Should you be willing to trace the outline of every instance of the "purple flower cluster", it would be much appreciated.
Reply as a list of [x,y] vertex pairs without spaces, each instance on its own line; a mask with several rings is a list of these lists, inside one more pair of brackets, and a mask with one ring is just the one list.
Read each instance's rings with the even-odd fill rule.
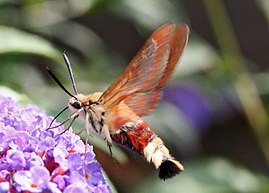
[[93,160],[95,156],[92,146],[85,146],[78,136],[73,133],[71,129],[60,135],[59,134],[65,129],[61,127],[49,130],[45,130],[53,119],[34,106],[30,105],[25,107],[20,105],[9,99],[0,96],[0,192],[20,192],[24,193],[37,192],[49,192],[53,193],[68,192],[80,192],[107,193],[111,192],[102,173],[100,164]]

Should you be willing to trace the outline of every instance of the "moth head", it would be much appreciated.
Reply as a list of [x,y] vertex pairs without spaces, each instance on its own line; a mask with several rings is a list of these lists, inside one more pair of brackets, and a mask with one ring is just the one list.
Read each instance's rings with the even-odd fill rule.
[[90,95],[87,96],[82,94],[78,94],[74,96],[70,98],[69,97],[68,105],[69,107],[73,112],[82,108],[86,106],[89,106],[92,100]]
[[72,112],[74,112],[82,108],[86,105],[87,101],[87,99],[85,95],[82,94],[78,94],[73,97],[69,98],[68,104],[69,108]]
[[68,102],[69,109],[74,112],[75,111],[79,110],[79,109],[83,108],[83,105],[81,101],[76,98],[72,97],[71,97]]

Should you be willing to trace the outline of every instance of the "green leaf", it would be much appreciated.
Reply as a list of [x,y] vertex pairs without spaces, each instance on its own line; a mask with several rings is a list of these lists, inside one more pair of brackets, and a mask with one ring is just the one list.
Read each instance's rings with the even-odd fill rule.
[[9,97],[13,99],[13,100],[21,103],[22,104],[30,104],[31,102],[31,101],[26,95],[22,94],[19,93],[15,91],[8,87],[4,86],[1,86],[0,84],[0,92],[2,96]]
[[232,163],[229,160],[221,158],[213,157],[211,158],[201,158],[184,164],[183,162],[185,170],[179,175],[175,177],[164,182],[162,182],[155,176],[150,180],[146,182],[144,186],[136,192],[145,192],[149,193],[158,192],[181,193],[191,192],[200,193],[227,193],[231,192],[244,193],[250,193],[269,192],[269,180],[266,176],[252,172],[244,167],[236,165]]
[[55,48],[53,46],[50,42],[36,35],[24,32],[20,30],[10,27],[4,26],[0,26],[0,54],[13,53],[17,53],[34,54],[43,56],[48,58],[54,60],[59,63],[62,63],[62,59],[61,55],[63,55]]

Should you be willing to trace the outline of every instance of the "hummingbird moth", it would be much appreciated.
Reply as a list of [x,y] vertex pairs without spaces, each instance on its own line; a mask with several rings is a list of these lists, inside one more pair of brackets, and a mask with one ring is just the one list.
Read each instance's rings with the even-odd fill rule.
[[88,136],[91,132],[95,132],[107,142],[110,150],[113,143],[118,144],[143,156],[148,162],[152,162],[159,171],[159,177],[164,180],[172,177],[184,170],[180,162],[170,155],[169,151],[159,136],[148,125],[141,117],[145,116],[152,112],[157,106],[162,97],[162,93],[161,89],[166,85],[171,74],[179,60],[186,46],[188,39],[189,29],[186,24],[179,25],[168,23],[163,25],[153,32],[144,45],[127,67],[109,87],[105,92],[97,92],[88,95],[78,94],[75,83],[70,63],[65,53],[64,58],[67,65],[75,93],[74,95],[67,91],[55,76],[54,76],[48,68],[49,73],[52,77],[65,92],[71,96],[68,102],[68,106],[73,114],[66,120],[72,119],[71,125],[76,118],[80,117],[85,120],[85,129]]

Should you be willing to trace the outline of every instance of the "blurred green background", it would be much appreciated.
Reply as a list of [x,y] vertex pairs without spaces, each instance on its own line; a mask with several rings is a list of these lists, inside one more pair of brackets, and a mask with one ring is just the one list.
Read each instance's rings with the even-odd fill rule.
[[[90,143],[95,145],[96,158],[102,165],[116,191],[120,193],[141,192],[151,193],[156,192],[184,193],[269,192],[269,123],[268,119],[269,107],[269,32],[268,25],[269,1],[265,0],[141,0],[49,0],[0,0],[0,94],[13,97],[23,102],[36,104],[50,115],[54,116],[67,105],[68,97],[50,78],[44,69],[48,66],[71,92],[72,86],[62,56],[65,50],[71,62],[79,91],[84,94],[105,90],[124,68],[143,44],[152,31],[165,22],[186,23],[190,26],[190,36],[187,48],[181,61],[164,91],[164,97],[158,109],[151,115],[145,118],[154,130],[162,137],[174,156],[184,164],[185,171],[172,179],[164,182],[158,179],[155,168],[136,154],[113,146],[116,162],[110,156],[104,142],[98,137],[90,138]],[[77,121],[73,128],[79,130],[83,125],[82,121]],[[59,118],[59,122],[70,114],[66,113]]]

